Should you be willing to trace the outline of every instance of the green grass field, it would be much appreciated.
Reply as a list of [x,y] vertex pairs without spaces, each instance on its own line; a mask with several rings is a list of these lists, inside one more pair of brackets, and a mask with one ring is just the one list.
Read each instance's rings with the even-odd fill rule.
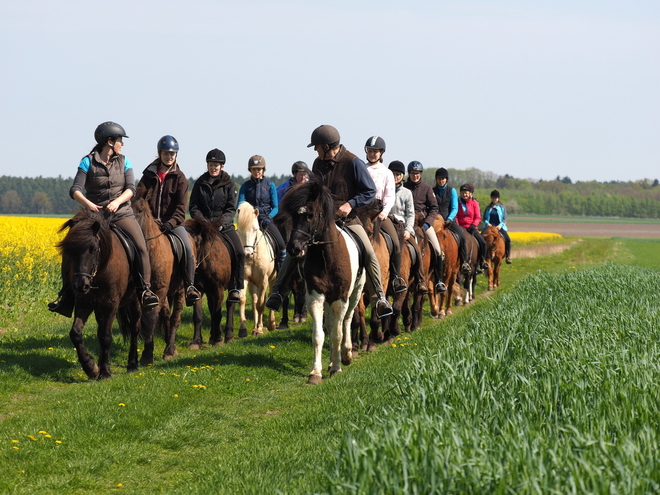
[[[45,293],[5,308],[0,355],[0,493],[365,493],[652,493],[660,491],[659,445],[659,303],[660,261],[658,240],[596,239],[580,242],[561,254],[544,258],[518,260],[503,269],[502,287],[441,322],[425,317],[425,327],[358,359],[341,374],[316,387],[304,384],[312,359],[311,337],[306,324],[218,347],[192,352],[185,347],[192,336],[191,314],[187,309],[178,339],[179,357],[168,363],[158,358],[152,367],[126,374],[127,347],[117,335],[113,343],[113,380],[89,382],[81,370],[68,337],[70,321],[45,311]],[[95,353],[95,324],[89,321],[85,337]],[[481,279],[478,293],[485,294]]]

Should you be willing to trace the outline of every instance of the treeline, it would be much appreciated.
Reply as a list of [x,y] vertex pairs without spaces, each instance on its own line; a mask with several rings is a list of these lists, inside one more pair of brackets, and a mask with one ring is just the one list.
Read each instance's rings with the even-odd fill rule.
[[[660,218],[660,188],[657,180],[597,182],[593,181],[573,183],[569,177],[558,178],[549,181],[520,179],[506,175],[502,176],[474,168],[463,170],[449,168],[450,184],[458,189],[462,183],[471,182],[476,188],[475,197],[484,208],[489,202],[491,190],[496,189],[500,191],[502,203],[506,205],[508,214],[568,215],[575,216],[607,216],[633,218]],[[73,178],[25,178],[0,176],[0,214],[71,214],[78,209],[77,203],[70,198],[68,194]],[[435,182],[435,169],[426,169],[423,174],[423,180],[432,186]],[[277,185],[288,179],[288,175],[266,177]],[[240,186],[248,177],[232,175],[232,179]],[[196,179],[190,177],[189,181],[191,190]]]

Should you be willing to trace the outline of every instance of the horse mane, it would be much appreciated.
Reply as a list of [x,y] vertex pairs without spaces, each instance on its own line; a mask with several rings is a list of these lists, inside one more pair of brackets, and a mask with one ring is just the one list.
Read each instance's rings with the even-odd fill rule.
[[65,237],[56,245],[63,257],[78,258],[90,249],[94,249],[98,248],[103,254],[100,258],[101,262],[99,268],[103,268],[110,258],[110,254],[112,251],[112,242],[110,224],[103,212],[95,211],[86,208],[80,210],[73,218],[64,223],[58,232],[62,232],[67,229],[69,230]]
[[208,255],[208,251],[213,248],[214,244],[218,235],[218,230],[222,223],[222,218],[220,217],[213,221],[209,220],[199,213],[198,213],[193,217],[188,219],[184,222],[184,226],[188,232],[196,241],[198,251],[197,256],[198,259],[203,259]]
[[238,230],[245,232],[247,229],[254,222],[255,216],[253,212],[255,208],[251,204],[246,201],[242,201],[237,207],[237,214],[236,221]]
[[297,213],[301,208],[306,207],[313,203],[319,203],[322,208],[314,209],[314,216],[312,223],[316,226],[321,227],[329,223],[333,223],[336,215],[334,199],[329,189],[323,185],[322,180],[313,175],[308,182],[297,184],[291,187],[284,196],[279,206],[279,211],[284,215],[291,217]]

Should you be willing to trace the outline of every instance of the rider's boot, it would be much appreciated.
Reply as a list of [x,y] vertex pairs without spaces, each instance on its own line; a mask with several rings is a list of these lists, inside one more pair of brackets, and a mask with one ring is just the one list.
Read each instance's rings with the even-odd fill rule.
[[396,252],[391,254],[390,261],[390,269],[393,277],[392,280],[392,288],[394,293],[399,293],[403,292],[407,289],[407,285],[404,279],[400,276],[401,254],[400,252]]
[[157,295],[150,290],[150,285],[146,284],[138,290],[139,297],[139,301],[143,309],[149,309],[158,306],[159,302],[159,299]]
[[191,284],[187,286],[185,293],[185,300],[187,306],[192,306],[196,302],[201,299],[201,294],[197,288]]
[[437,282],[435,285],[435,292],[439,294],[447,292],[447,287],[443,281],[444,273],[444,262],[443,255],[436,255],[435,261],[436,259],[434,270],[436,274],[436,278]]
[[286,256],[284,259],[272,288],[271,293],[266,301],[265,306],[272,311],[280,311],[283,301],[290,291],[290,282],[295,270],[296,260],[290,256]]
[[72,316],[75,304],[75,296],[72,290],[63,288],[58,294],[58,298],[54,301],[48,303],[48,307],[49,311],[53,312],[58,313],[66,317],[70,317]]

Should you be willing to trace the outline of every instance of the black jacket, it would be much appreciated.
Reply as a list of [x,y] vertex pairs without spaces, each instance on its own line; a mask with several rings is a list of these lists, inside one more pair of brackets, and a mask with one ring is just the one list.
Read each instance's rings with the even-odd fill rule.
[[237,190],[235,184],[230,177],[225,171],[221,171],[219,176],[212,184],[210,181],[210,176],[207,172],[198,178],[193,187],[189,204],[189,211],[192,218],[198,213],[204,217],[212,221],[221,218],[221,222],[223,226],[233,225],[233,221],[236,211]]

